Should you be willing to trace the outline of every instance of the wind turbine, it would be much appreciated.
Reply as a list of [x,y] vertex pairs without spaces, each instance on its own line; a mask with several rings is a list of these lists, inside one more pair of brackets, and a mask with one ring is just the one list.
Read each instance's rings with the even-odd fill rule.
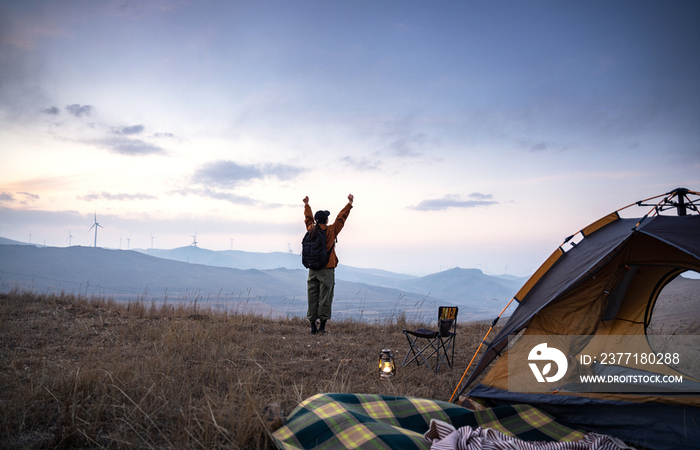
[[69,235],[67,239],[69,242],[69,247],[71,246],[72,238],[73,237],[69,229]]
[[197,241],[196,240],[197,230],[194,235],[190,236],[193,237],[193,241],[191,245],[189,246],[194,246],[196,249],[197,245]]
[[127,240],[127,250],[129,250],[130,246],[130,237],[128,237]]
[[94,246],[96,249],[97,235],[97,228],[104,228],[97,222],[96,218],[96,214],[95,212],[94,219],[94,223],[89,230],[90,231],[93,229],[91,228],[95,228],[95,235]]
[[231,252],[233,249],[233,243],[234,239],[232,238],[230,239],[231,243],[230,242],[231,246]]
[[150,239],[151,243],[151,247],[149,248],[153,249],[153,241],[156,237],[153,236],[152,233],[149,233],[151,237]]

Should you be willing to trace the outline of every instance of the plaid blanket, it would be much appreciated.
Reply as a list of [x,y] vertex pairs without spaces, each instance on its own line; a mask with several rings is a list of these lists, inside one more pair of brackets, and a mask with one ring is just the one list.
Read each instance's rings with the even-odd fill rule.
[[424,399],[363,394],[318,394],[299,404],[289,416],[286,425],[273,432],[273,437],[279,450],[300,450],[345,448],[350,449],[430,449],[430,443],[422,436],[429,430],[431,419],[437,419],[458,428],[465,426],[495,429],[507,435],[530,441],[576,441],[584,438],[585,432],[572,429],[554,421],[550,416],[533,407],[525,405],[502,406],[480,411],[472,411],[448,402]]

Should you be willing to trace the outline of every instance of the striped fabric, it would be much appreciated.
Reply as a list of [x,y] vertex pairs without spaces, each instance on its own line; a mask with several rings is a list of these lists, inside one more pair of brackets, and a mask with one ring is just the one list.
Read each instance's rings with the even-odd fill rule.
[[350,449],[429,449],[432,443],[423,436],[429,429],[433,419],[457,428],[468,426],[475,428],[489,428],[528,441],[576,441],[584,438],[585,433],[566,427],[535,408],[525,405],[503,406],[480,411],[472,411],[448,402],[424,399],[363,394],[318,394],[299,404],[289,416],[286,425],[275,431],[272,436],[280,450],[300,450],[345,448]]
[[429,429],[424,436],[431,444],[430,450],[617,450],[634,449],[628,446],[621,441],[611,437],[594,433],[588,433],[581,439],[577,441],[562,442],[526,441],[510,436],[489,428],[473,428],[469,426],[465,426],[458,429],[447,423],[433,419]]

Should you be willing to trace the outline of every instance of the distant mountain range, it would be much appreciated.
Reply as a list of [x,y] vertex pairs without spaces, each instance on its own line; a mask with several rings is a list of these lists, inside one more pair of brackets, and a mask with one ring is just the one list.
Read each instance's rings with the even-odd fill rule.
[[[271,316],[306,315],[306,271],[301,264],[299,256],[281,252],[257,253],[238,251],[212,251],[192,246],[166,250],[113,250],[80,246],[64,247],[47,247],[27,245],[0,237],[0,291],[16,288],[39,291],[76,293],[106,296],[121,300],[140,298],[146,301],[178,301],[207,303],[212,306],[252,310]],[[455,305],[460,307],[460,320],[482,320],[495,317],[527,279],[508,276],[489,276],[476,269],[455,268],[423,277],[419,277],[376,269],[364,269],[341,265],[337,268],[333,316],[348,316],[372,320],[405,314],[410,318],[432,319],[440,305]]]
[[35,244],[31,244],[13,240],[1,237],[0,238],[0,245],[33,245]]

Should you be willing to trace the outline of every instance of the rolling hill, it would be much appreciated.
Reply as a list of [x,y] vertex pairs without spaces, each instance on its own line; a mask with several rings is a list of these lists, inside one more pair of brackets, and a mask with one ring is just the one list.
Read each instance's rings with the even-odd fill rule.
[[[289,315],[306,315],[306,269],[294,268],[300,258],[284,253],[251,253],[235,251],[216,252],[194,247],[144,252],[85,247],[40,247],[28,245],[0,245],[0,288],[4,291],[14,288],[108,296],[117,299],[141,298],[147,301],[192,301],[207,302],[216,306],[242,308],[276,316]],[[387,271],[340,266],[336,272],[334,314],[373,319],[404,313],[410,317],[423,316],[431,318],[440,304],[460,305],[463,320],[481,320],[495,317],[523,282],[485,275],[476,269],[453,269],[423,277],[392,273]]]

